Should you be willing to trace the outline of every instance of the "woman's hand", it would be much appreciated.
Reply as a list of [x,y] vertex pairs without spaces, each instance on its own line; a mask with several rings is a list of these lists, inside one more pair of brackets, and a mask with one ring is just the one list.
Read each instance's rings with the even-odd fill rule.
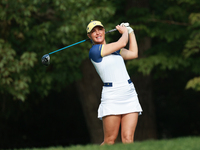
[[130,27],[128,22],[126,23],[121,23],[120,26],[124,26],[123,25],[127,28],[129,34],[134,31],[133,30],[131,27]]
[[127,28],[123,25],[122,26],[118,25],[117,24],[116,28],[119,32],[121,34],[128,32]]
[[110,43],[111,44],[104,44],[104,47],[102,51],[101,50],[101,55],[102,57],[110,54],[125,47],[128,42],[128,32],[127,28],[123,25],[124,26],[117,25],[116,28],[119,32],[120,33],[122,34],[118,41]]

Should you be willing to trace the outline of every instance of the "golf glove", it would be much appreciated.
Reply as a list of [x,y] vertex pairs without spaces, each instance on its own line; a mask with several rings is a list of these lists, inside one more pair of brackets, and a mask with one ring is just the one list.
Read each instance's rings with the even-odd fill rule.
[[129,25],[129,23],[121,23],[120,26],[124,25],[126,27],[130,26]]
[[132,31],[133,33],[133,29],[129,26],[125,28],[129,29],[128,30],[129,35]]
[[129,23],[121,23],[120,26],[124,25],[127,29],[129,34],[132,32],[133,32],[133,30],[129,25]]

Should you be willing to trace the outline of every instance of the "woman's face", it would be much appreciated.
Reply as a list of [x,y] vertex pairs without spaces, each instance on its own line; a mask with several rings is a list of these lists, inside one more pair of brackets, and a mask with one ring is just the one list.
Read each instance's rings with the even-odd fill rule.
[[104,28],[100,26],[95,26],[97,27],[94,27],[88,35],[88,36],[94,43],[95,44],[105,44],[105,29]]

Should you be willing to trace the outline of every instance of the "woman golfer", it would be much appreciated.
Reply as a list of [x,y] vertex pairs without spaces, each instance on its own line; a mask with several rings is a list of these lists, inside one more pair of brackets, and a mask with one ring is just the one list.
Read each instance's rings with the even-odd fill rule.
[[[104,140],[102,144],[114,144],[119,132],[120,124],[121,126],[121,138],[123,143],[132,143],[134,140],[134,134],[138,119],[138,114],[142,112],[142,109],[140,105],[134,85],[130,79],[129,75],[128,75],[124,61],[125,60],[133,59],[138,57],[138,49],[136,39],[132,28],[123,26],[125,23],[116,26],[116,30],[117,29],[121,35],[118,41],[111,43],[107,44],[105,38],[105,31],[104,27],[100,21],[91,21],[86,28],[88,37],[93,41],[93,45],[89,53],[89,57],[104,84],[102,91],[101,100],[98,110],[98,118],[103,120],[103,124],[104,136]],[[127,44],[129,40],[129,50],[124,48]]]

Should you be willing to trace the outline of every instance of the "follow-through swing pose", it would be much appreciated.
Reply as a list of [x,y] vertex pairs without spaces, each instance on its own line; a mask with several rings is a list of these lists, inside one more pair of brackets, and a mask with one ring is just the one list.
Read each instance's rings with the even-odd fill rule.
[[[142,112],[142,111],[134,85],[131,80],[127,72],[124,60],[134,59],[138,57],[138,49],[136,40],[135,35],[131,27],[125,27],[123,22],[121,25],[117,25],[116,28],[119,32],[121,36],[118,41],[111,43],[107,44],[105,38],[105,30],[103,26],[100,21],[91,21],[86,28],[88,37],[93,41],[93,45],[89,53],[89,57],[104,84],[102,91],[101,100],[98,111],[98,118],[103,120],[103,124],[104,136],[104,140],[102,144],[114,144],[119,132],[120,124],[121,126],[121,138],[123,143],[130,143],[134,141],[134,135],[138,119],[138,114]],[[124,48],[127,44],[129,40],[129,50]]]

